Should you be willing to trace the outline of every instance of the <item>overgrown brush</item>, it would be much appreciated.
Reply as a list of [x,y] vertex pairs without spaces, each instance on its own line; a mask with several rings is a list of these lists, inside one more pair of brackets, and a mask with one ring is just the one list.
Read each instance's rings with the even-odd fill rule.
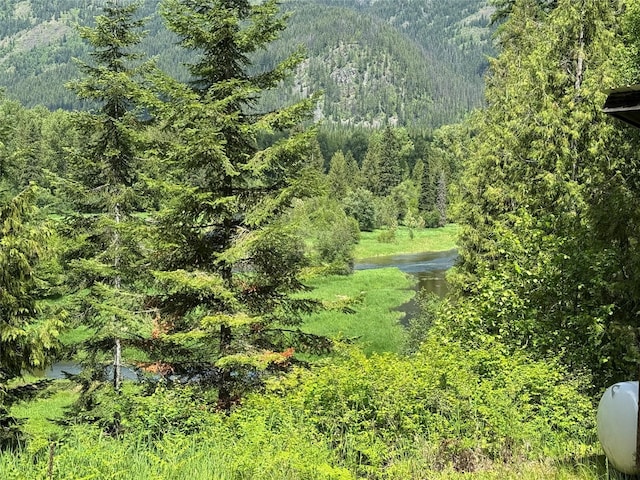
[[[228,416],[214,412],[192,388],[166,390],[159,388],[149,397],[134,392],[124,401],[120,398],[123,431],[111,436],[98,427],[74,426],[58,444],[54,460],[55,478],[183,479],[389,479],[449,478],[463,473],[478,478],[515,478],[527,468],[545,478],[565,471],[559,478],[595,478],[596,467],[584,467],[579,459],[594,451],[593,411],[590,399],[580,393],[581,378],[572,378],[554,362],[532,362],[525,354],[507,355],[499,343],[488,344],[484,350],[467,351],[458,343],[429,337],[416,354],[404,358],[393,354],[366,356],[356,349],[347,349],[340,358],[310,370],[300,369],[268,385],[266,393],[252,395]],[[18,454],[0,454],[0,470],[3,479],[47,479],[49,443],[35,440]]]
[[281,402],[282,407],[305,413],[305,423],[310,423],[321,436],[329,441],[338,462],[358,474],[371,478],[404,478],[391,473],[416,459],[433,471],[452,470],[466,472],[490,469],[497,465],[552,456],[559,452],[580,452],[593,438],[593,417],[590,399],[579,393],[580,379],[572,379],[553,362],[533,362],[524,355],[507,356],[499,344],[489,345],[485,350],[467,351],[456,343],[429,338],[416,355],[405,358],[389,355],[366,357],[359,353],[352,353],[340,362],[312,371],[300,371],[274,386],[274,394],[266,397],[253,397],[249,405],[268,409]]

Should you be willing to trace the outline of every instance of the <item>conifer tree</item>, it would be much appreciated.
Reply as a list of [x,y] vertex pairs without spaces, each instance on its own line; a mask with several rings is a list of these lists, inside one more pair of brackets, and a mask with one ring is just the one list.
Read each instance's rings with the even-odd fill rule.
[[441,227],[445,226],[447,222],[447,191],[446,174],[442,169],[439,173],[438,178],[436,198],[436,205],[439,216],[438,222],[438,226]]
[[16,400],[20,399],[19,388],[11,386],[7,383],[27,371],[46,366],[57,346],[57,335],[62,326],[60,320],[54,315],[43,316],[41,303],[43,291],[43,280],[38,273],[38,266],[47,254],[49,230],[46,225],[37,226],[33,223],[35,194],[35,187],[31,186],[16,196],[3,199],[0,206],[0,289],[0,448],[15,445],[20,435],[20,430],[15,419],[9,415],[8,408]]
[[415,185],[420,186],[424,172],[425,167],[425,163],[423,159],[418,159],[416,162],[412,171],[411,178]]
[[[313,132],[299,127],[301,121],[311,115],[314,100],[310,98],[285,109],[264,113],[251,109],[260,93],[277,85],[303,58],[297,52],[270,70],[254,72],[249,57],[275,39],[285,26],[275,1],[256,3],[245,0],[165,0],[161,9],[168,27],[178,35],[182,46],[193,52],[195,60],[187,66],[192,80],[187,85],[164,77],[156,83],[167,102],[159,104],[155,111],[172,139],[165,158],[181,182],[166,185],[174,199],[159,220],[158,257],[155,274],[158,292],[149,299],[149,305],[157,310],[155,354],[161,369],[210,382],[217,390],[219,408],[228,410],[244,389],[261,382],[264,374],[286,368],[293,360],[294,348],[327,348],[327,341],[300,331],[301,315],[313,308],[316,302],[291,295],[305,289],[298,276],[306,262],[303,242],[281,218],[293,199],[310,193],[316,169],[311,164]],[[259,150],[255,139],[263,133],[285,132],[272,146]]]
[[348,177],[347,172],[347,165],[345,156],[342,151],[338,151],[332,157],[328,174],[328,179],[331,197],[339,200],[343,199],[346,194],[349,190],[349,185],[353,180]]
[[325,173],[325,159],[322,153],[319,142],[315,135],[310,141],[310,150],[307,156],[307,165],[314,168],[318,173],[323,174]]
[[[506,19],[512,11],[517,0],[494,0],[490,3],[495,6],[496,9],[492,17],[493,21],[497,21]],[[559,0],[536,0],[536,5],[540,8],[541,12],[547,12],[551,10],[557,6]]]
[[388,196],[392,189],[401,183],[408,174],[407,160],[413,149],[413,145],[405,130],[388,127],[372,137],[362,167],[362,172],[365,182],[365,187],[378,196]]
[[[143,321],[139,314],[141,298],[135,284],[141,273],[143,230],[140,220],[132,216],[137,205],[136,185],[139,167],[137,144],[141,124],[136,106],[140,92],[135,79],[148,66],[139,64],[140,56],[134,50],[144,36],[140,31],[144,21],[134,18],[138,9],[138,4],[121,5],[116,1],[108,1],[103,8],[103,14],[95,18],[95,27],[82,27],[80,33],[93,49],[90,54],[94,64],[79,63],[85,77],[68,85],[81,99],[89,101],[98,111],[79,114],[77,122],[86,142],[83,149],[74,156],[75,174],[73,185],[87,214],[74,217],[65,225],[65,231],[72,239],[66,256],[72,270],[71,277],[79,292],[78,299],[85,314],[85,322],[94,328],[95,334],[86,344],[88,373],[84,380],[85,394],[105,379],[108,363],[112,364],[111,381],[116,392],[122,385],[123,345],[137,343]],[[111,351],[111,361],[103,356]]]
[[435,160],[431,158],[431,161],[422,164],[422,168],[418,170],[421,174],[418,180],[419,184],[419,192],[418,205],[419,211],[423,214],[435,210],[436,202],[436,185],[434,168]]
[[347,151],[345,155],[346,169],[346,175],[349,185],[348,192],[355,189],[362,185],[362,179],[359,166],[354,156],[351,151]]
[[361,169],[363,188],[377,195],[381,191],[380,176],[380,146],[377,134],[373,135],[370,140],[369,145],[362,163]]
[[382,132],[381,143],[382,147],[380,159],[380,179],[381,189],[380,194],[386,196],[408,176],[408,168],[407,159],[413,150],[413,144],[407,133],[404,129],[394,129],[388,127]]
[[4,98],[4,95],[0,91],[0,178],[4,179],[6,178],[9,165],[9,157],[10,153],[7,145],[8,139],[11,135],[13,120],[12,112],[7,108],[7,103]]

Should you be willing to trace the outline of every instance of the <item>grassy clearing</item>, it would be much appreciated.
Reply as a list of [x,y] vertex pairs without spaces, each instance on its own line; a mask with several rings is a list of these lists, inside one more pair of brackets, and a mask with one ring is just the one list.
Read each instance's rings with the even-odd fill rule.
[[57,420],[62,419],[65,411],[77,398],[78,394],[71,382],[66,380],[58,380],[37,398],[28,402],[23,402],[16,405],[11,409],[11,413],[17,418],[25,420],[24,431],[32,437],[43,439],[54,437],[64,433],[64,428],[54,422]]
[[[271,450],[272,458],[281,462],[271,461],[266,466],[242,464],[242,476],[238,474],[238,460],[225,453],[226,445],[207,444],[205,448],[192,442],[181,447],[177,451],[167,446],[160,450],[140,449],[134,446],[122,445],[103,439],[101,444],[84,449],[80,446],[74,451],[65,450],[62,455],[54,457],[54,477],[72,480],[104,478],[135,480],[159,479],[164,480],[227,480],[237,478],[252,480],[276,479],[281,480],[355,480],[359,478],[343,467],[331,465],[326,459],[327,453],[321,450],[312,454],[298,455],[293,448],[285,452]],[[619,474],[585,470],[578,465],[551,465],[541,460],[539,463],[509,464],[485,471],[464,473],[448,470],[437,472],[432,471],[412,472],[411,476],[401,476],[384,477],[392,480],[536,480],[544,479],[565,480],[597,480],[601,479],[620,480],[627,478]],[[44,459],[35,466],[8,457],[0,459],[0,467],[6,469],[6,479],[16,480],[45,479],[47,468]],[[316,464],[301,465],[310,458],[321,460]],[[44,450],[36,453],[37,458],[47,458]]]
[[361,298],[361,302],[354,306],[356,313],[350,314],[332,311],[322,312],[311,316],[305,323],[304,329],[309,332],[334,337],[355,338],[367,353],[380,352],[397,352],[401,350],[405,337],[405,329],[398,323],[403,314],[393,310],[411,299],[415,292],[411,290],[414,280],[395,268],[359,271],[349,276],[331,276],[314,279],[310,284],[315,289],[313,294],[324,301],[334,301],[344,296],[352,298]]
[[456,247],[456,242],[459,229],[458,225],[454,224],[450,224],[442,228],[414,230],[414,236],[411,238],[409,229],[405,227],[398,227],[395,236],[395,241],[392,243],[382,243],[378,241],[378,237],[383,230],[378,230],[371,232],[361,232],[360,241],[355,250],[355,258],[359,259],[380,256],[409,253],[415,253],[431,251],[443,251],[450,250]]

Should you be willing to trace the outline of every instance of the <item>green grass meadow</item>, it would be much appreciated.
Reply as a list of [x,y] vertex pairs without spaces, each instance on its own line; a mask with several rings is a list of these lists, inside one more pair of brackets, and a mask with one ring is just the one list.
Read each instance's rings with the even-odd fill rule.
[[66,410],[78,398],[78,394],[75,384],[67,380],[56,380],[42,395],[32,401],[19,403],[12,408],[11,412],[15,417],[24,421],[23,430],[30,436],[34,438],[51,438],[59,436],[64,433],[64,428],[55,422],[63,417]]
[[318,278],[310,282],[310,286],[316,290],[312,293],[323,301],[334,302],[346,297],[359,300],[352,307],[355,313],[346,314],[339,311],[326,311],[314,314],[307,319],[303,328],[312,333],[356,341],[366,353],[397,352],[401,351],[405,337],[405,329],[399,322],[403,314],[394,309],[410,300],[416,294],[412,289],[414,279],[395,268],[386,268],[373,270],[357,271],[351,276],[341,276],[337,275]]
[[450,224],[442,228],[422,229],[413,230],[413,239],[411,234],[411,230],[406,227],[398,227],[395,232],[395,237],[394,241],[387,243],[380,242],[378,239],[380,235],[385,230],[376,230],[372,232],[361,232],[360,237],[360,241],[355,250],[355,258],[360,259],[381,256],[400,254],[417,253],[433,251],[444,251],[456,248],[456,242],[459,231],[459,226],[455,224]]

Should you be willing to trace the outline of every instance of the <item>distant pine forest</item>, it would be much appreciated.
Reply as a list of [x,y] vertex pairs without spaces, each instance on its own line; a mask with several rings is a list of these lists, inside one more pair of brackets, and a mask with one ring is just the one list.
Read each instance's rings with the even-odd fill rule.
[[[295,0],[283,2],[282,9],[289,17],[288,26],[280,38],[255,55],[252,62],[256,70],[267,70],[297,47],[304,49],[307,60],[299,66],[293,76],[262,96],[263,105],[271,108],[299,99],[312,92],[323,93],[315,116],[330,125],[373,128],[390,125],[432,129],[459,119],[467,112],[482,105],[483,91],[483,75],[494,52],[490,19],[494,9],[483,0],[455,0],[444,2],[377,1],[371,2],[323,0],[315,1]],[[103,1],[72,0],[30,1],[0,0],[0,86],[4,87],[8,97],[19,101],[26,106],[43,105],[51,109],[85,109],[89,107],[63,86],[78,74],[73,58],[86,60],[87,46],[77,36],[77,25],[89,25],[100,11]],[[179,47],[177,36],[163,27],[158,11],[159,0],[145,0],[141,2],[140,16],[148,19],[145,28],[149,31],[140,48],[148,58],[154,58],[162,69],[173,75],[184,75],[183,63],[190,61],[190,53]]]

